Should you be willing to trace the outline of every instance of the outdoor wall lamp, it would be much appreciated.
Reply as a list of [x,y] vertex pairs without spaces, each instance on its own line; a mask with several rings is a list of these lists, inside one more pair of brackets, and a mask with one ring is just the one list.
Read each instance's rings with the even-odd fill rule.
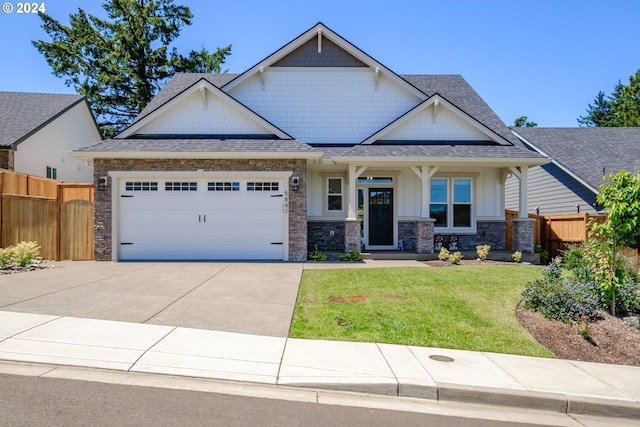
[[295,176],[293,176],[291,180],[294,192],[299,190],[300,182],[299,177]]
[[105,191],[107,183],[107,178],[106,176],[102,176],[99,178],[98,185],[98,191]]

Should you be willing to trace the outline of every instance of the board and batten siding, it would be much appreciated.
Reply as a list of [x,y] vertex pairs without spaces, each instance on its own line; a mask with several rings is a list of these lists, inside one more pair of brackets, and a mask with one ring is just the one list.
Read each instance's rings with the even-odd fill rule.
[[[597,214],[598,210],[593,206],[596,195],[554,164],[550,163],[546,165],[529,169],[528,176],[528,192],[527,209],[529,214],[536,214],[536,207],[539,207],[539,215],[547,215],[577,213],[576,204],[580,205],[580,213]],[[505,190],[505,208],[518,211],[519,203],[519,181],[514,175],[506,179]]]

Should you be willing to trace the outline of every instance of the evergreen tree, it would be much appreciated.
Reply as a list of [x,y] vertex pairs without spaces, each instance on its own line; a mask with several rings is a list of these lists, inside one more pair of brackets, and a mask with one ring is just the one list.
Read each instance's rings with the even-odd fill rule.
[[516,118],[514,122],[514,127],[536,127],[538,124],[532,121],[527,121],[529,117],[525,116],[521,116],[517,118]]
[[633,127],[640,126],[640,70],[638,70],[635,75],[630,76],[628,86],[619,81],[616,85],[612,94],[607,97],[601,90],[598,94],[592,104],[588,104],[587,114],[578,118],[578,122],[581,126],[596,127]]
[[47,14],[40,14],[44,29],[52,41],[37,40],[32,42],[38,51],[43,54],[54,75],[66,78],[65,83],[87,98],[104,135],[111,136],[124,129],[149,102],[159,89],[176,72],[221,72],[221,66],[231,51],[231,45],[209,53],[204,47],[198,51],[192,51],[186,56],[180,55],[175,47],[169,51],[169,45],[178,37],[183,26],[190,25],[193,15],[187,6],[174,5],[173,0],[106,0],[102,7],[108,14],[107,21],[88,14],[80,8],[70,16],[70,23],[67,27]]

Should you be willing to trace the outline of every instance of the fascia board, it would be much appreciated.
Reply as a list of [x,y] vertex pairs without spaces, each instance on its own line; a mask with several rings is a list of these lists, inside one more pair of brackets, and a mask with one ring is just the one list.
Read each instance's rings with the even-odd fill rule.
[[118,139],[126,138],[135,134],[135,132],[150,123],[164,113],[170,110],[182,101],[198,91],[203,87],[214,95],[219,97],[231,107],[235,111],[245,115],[254,120],[281,139],[293,139],[292,137],[238,101],[203,78],[196,82],[155,110],[148,114],[139,121],[134,123],[118,135]]
[[520,140],[526,145],[532,149],[536,152],[549,158],[553,164],[554,164],[563,171],[595,194],[599,194],[599,189],[594,188],[593,186],[577,175],[572,171],[561,163],[556,160],[548,153],[541,149],[521,135],[516,132],[515,130],[511,129],[512,133]]
[[91,152],[73,151],[69,154],[75,158],[86,161],[92,161],[95,159],[311,159],[309,160],[322,158],[322,152],[218,152],[113,152],[109,151],[103,152]]
[[436,93],[428,99],[419,104],[415,107],[363,141],[361,145],[369,145],[408,121],[431,106],[437,100],[458,118],[487,136],[487,137],[501,145],[507,146],[513,145],[504,138],[487,127],[439,94]]
[[299,47],[317,35],[319,30],[323,36],[327,38],[340,47],[374,70],[378,68],[398,84],[406,88],[414,95],[421,99],[426,99],[427,95],[376,60],[321,23],[317,24],[281,48],[241,74],[222,87],[226,91],[231,90],[239,85],[262,68],[268,67],[292,52]]
[[345,156],[333,158],[334,163],[339,164],[352,164],[380,166],[384,165],[389,166],[394,164],[403,165],[430,164],[428,165],[464,166],[482,166],[501,167],[512,166],[516,167],[525,165],[530,167],[534,166],[538,166],[549,163],[549,159],[533,158],[471,158],[449,157],[419,157],[415,156],[399,157],[367,157],[355,156],[353,157]]

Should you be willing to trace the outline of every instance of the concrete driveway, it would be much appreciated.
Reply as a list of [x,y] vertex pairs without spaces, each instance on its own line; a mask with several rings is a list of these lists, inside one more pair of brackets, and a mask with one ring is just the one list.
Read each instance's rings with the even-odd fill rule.
[[288,334],[303,267],[303,263],[182,262],[151,262],[147,263],[72,261],[54,263],[55,268],[24,273],[0,275],[0,311],[11,311],[154,324],[282,337]]

